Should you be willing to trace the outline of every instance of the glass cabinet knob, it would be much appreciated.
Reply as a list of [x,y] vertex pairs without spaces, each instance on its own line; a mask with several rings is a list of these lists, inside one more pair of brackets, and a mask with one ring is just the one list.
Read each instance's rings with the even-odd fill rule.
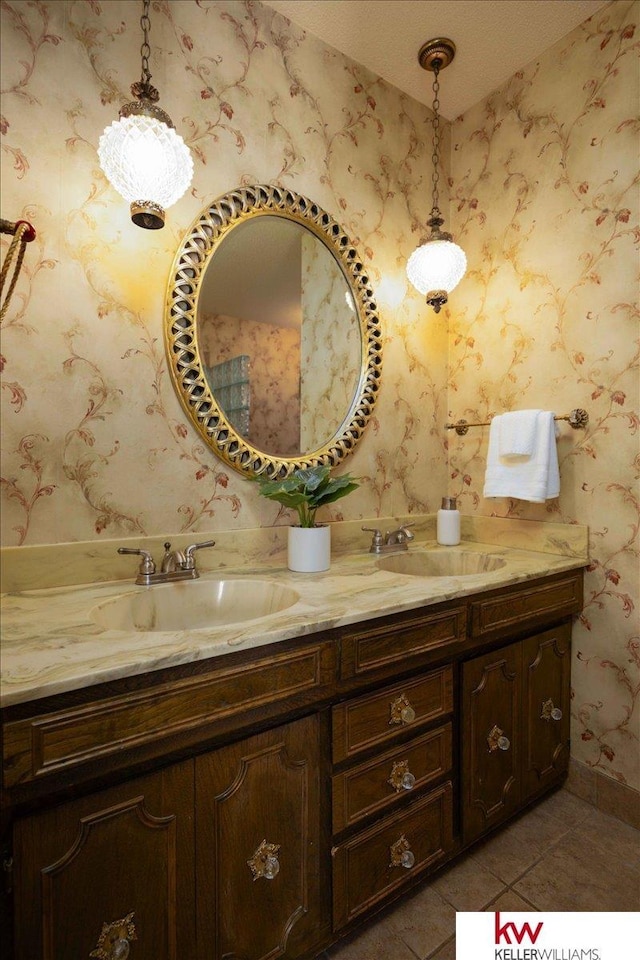
[[505,734],[503,730],[496,725],[494,725],[487,737],[487,742],[489,750],[492,753],[499,749],[500,750],[505,751],[509,750],[511,744],[509,739]]
[[414,721],[416,716],[414,708],[410,705],[408,705],[402,709],[401,714],[401,719],[404,724],[408,724]]
[[415,720],[416,716],[415,710],[407,698],[405,694],[402,694],[390,704],[390,714],[389,725],[398,725],[396,724],[406,725],[411,723]]
[[543,702],[540,718],[544,720],[552,720],[557,721],[561,720],[563,715],[562,710],[554,705],[552,699],[549,699]]
[[278,859],[274,856],[268,856],[265,861],[264,868],[264,876],[267,880],[271,880],[275,878],[279,872],[280,866]]
[[407,760],[401,760],[393,763],[390,775],[387,781],[397,792],[404,790],[412,790],[416,783],[416,779],[409,769]]
[[414,866],[415,862],[415,856],[411,850],[407,850],[402,853],[401,858],[401,865],[406,869],[410,869]]
[[134,920],[134,910],[121,919],[108,923],[103,923],[102,929],[95,948],[88,956],[93,960],[127,960],[130,953],[130,941],[138,940]]
[[416,780],[415,776],[408,770],[403,776],[401,782],[402,788],[408,791],[412,789],[415,786]]
[[278,874],[280,870],[278,855],[280,849],[280,845],[267,842],[265,838],[256,849],[251,857],[246,861],[251,871],[254,881],[262,878],[268,880],[273,880]]
[[406,869],[411,869],[415,863],[415,856],[406,837],[403,834],[390,848],[390,862],[389,866],[394,867],[402,867]]

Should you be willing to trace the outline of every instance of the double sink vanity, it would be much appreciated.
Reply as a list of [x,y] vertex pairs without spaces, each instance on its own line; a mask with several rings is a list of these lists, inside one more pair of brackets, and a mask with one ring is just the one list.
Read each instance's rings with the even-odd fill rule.
[[239,561],[223,542],[199,556],[200,580],[145,587],[123,580],[12,591],[3,596],[2,688],[5,908],[13,924],[16,960],[130,957],[134,960],[204,960],[312,957],[454,859],[481,837],[563,781],[568,765],[571,621],[582,607],[582,569],[586,563],[586,529],[572,525],[466,518],[460,547],[437,547],[432,518],[418,518],[415,541],[408,550],[375,557],[354,524],[335,524],[333,566],[324,574],[293,574],[283,568],[280,543],[266,542],[259,564]]

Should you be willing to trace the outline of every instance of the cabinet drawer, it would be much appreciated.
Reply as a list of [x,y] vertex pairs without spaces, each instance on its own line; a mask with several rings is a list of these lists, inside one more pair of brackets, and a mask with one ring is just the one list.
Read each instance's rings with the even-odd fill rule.
[[393,741],[399,733],[407,729],[418,730],[437,719],[450,713],[453,705],[452,672],[450,665],[404,682],[393,684],[371,694],[365,695],[337,705],[332,709],[333,743],[333,760],[337,763],[370,749]]
[[179,737],[190,743],[211,735],[217,722],[227,722],[240,714],[244,720],[248,711],[295,698],[309,698],[332,680],[334,667],[333,645],[319,642],[297,651],[261,658],[252,663],[223,668],[201,676],[160,684],[149,689],[5,724],[3,745],[4,786],[9,787],[75,767],[90,760],[100,760],[126,750],[143,747],[159,751],[170,737],[174,746]]
[[459,606],[414,618],[404,623],[364,628],[344,636],[342,641],[341,676],[345,679],[365,675],[373,671],[397,670],[398,663],[408,660],[449,645],[463,642],[466,635],[466,610],[464,606]]
[[471,604],[471,627],[473,636],[483,638],[507,636],[520,626],[524,627],[541,625],[579,612],[582,608],[582,571],[561,578],[553,582],[535,585],[525,585],[514,591],[476,601]]
[[[405,884],[416,874],[421,872],[444,857],[452,846],[452,784],[447,782],[397,815],[388,818],[344,844],[334,848],[333,923],[336,930],[382,901],[392,892]],[[405,867],[399,861],[404,849],[412,855]]]
[[[417,791],[450,771],[452,755],[452,738],[451,725],[447,724],[439,728],[357,766],[333,777],[332,788],[333,832],[337,833],[346,828],[375,813],[385,811],[407,797],[410,791]],[[412,786],[404,786],[401,779],[407,775],[416,779]]]

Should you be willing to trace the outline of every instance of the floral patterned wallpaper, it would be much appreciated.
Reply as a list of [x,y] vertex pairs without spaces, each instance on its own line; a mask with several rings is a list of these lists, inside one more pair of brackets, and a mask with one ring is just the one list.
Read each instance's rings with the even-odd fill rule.
[[140,75],[139,0],[2,0],[2,217],[33,221],[39,236],[27,249],[23,271],[2,332],[3,396],[2,543],[14,545],[251,527],[274,523],[279,511],[206,449],[187,420],[174,393],[164,361],[163,314],[166,285],[178,241],[205,204],[240,184],[267,182],[285,185],[314,200],[339,220],[356,245],[374,283],[385,342],[384,381],[371,425],[348,465],[365,480],[357,494],[339,503],[330,516],[348,519],[434,509],[445,486],[446,324],[436,324],[404,277],[404,265],[428,217],[429,110],[256,1],[246,0],[153,0],[151,7],[151,69],[161,102],[192,151],[196,173],[190,190],[169,212],[163,231],[144,231],[130,224],[128,206],[106,182],[97,162],[97,141]]
[[[191,191],[169,211],[164,231],[144,232],[130,225],[127,207],[106,182],[97,164],[96,143],[139,73],[138,0],[2,0],[2,217],[31,220],[38,228],[2,330],[2,543],[12,545],[251,527],[277,521],[277,509],[213,457],[189,426],[169,381],[162,346],[164,292],[174,252],[182,235],[205,203],[242,183],[274,182],[311,197],[340,220],[353,239],[374,283],[384,335],[383,383],[372,422],[347,467],[365,481],[331,516],[345,519],[435,510],[444,491],[460,497],[462,512],[589,523],[593,560],[586,581],[586,605],[574,645],[573,756],[619,780],[640,788],[639,752],[638,513],[637,240],[638,3],[616,0],[452,125],[445,125],[444,166],[451,165],[451,226],[466,251],[471,269],[437,319],[405,281],[404,266],[429,217],[430,111],[257,2],[226,0],[152,0],[152,70],[164,106],[191,148],[196,169]],[[592,422],[584,434],[561,428],[561,497],[543,506],[481,499],[487,431],[477,428],[461,439],[443,429],[448,417],[473,419],[524,406],[588,409]]]
[[591,564],[585,578],[585,606],[574,639],[572,756],[623,782],[640,787],[640,669],[638,532],[639,528],[638,261],[638,202],[639,4],[621,0],[606,7],[454,123],[452,137],[452,227],[470,262],[469,274],[451,297],[448,402],[453,419],[481,420],[506,410],[541,407],[563,414],[579,406],[589,411],[589,429],[577,432],[562,423],[558,448],[561,477],[561,496],[542,505],[482,497],[488,428],[472,430],[462,439],[453,434],[449,442],[450,492],[460,498],[461,512],[589,524]]

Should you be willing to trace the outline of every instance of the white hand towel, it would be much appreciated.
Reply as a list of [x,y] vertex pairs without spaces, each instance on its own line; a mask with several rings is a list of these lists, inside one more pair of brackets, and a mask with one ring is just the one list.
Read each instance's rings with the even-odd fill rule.
[[491,422],[484,491],[484,497],[507,497],[535,502],[542,502],[559,496],[560,482],[556,443],[556,428],[553,412],[541,411],[537,415],[534,447],[532,455],[528,458],[511,459],[501,457],[499,452],[500,438],[500,417],[495,417]]
[[535,449],[538,414],[544,412],[540,410],[525,410],[505,413],[497,418],[499,422],[499,456],[504,457],[531,457]]

